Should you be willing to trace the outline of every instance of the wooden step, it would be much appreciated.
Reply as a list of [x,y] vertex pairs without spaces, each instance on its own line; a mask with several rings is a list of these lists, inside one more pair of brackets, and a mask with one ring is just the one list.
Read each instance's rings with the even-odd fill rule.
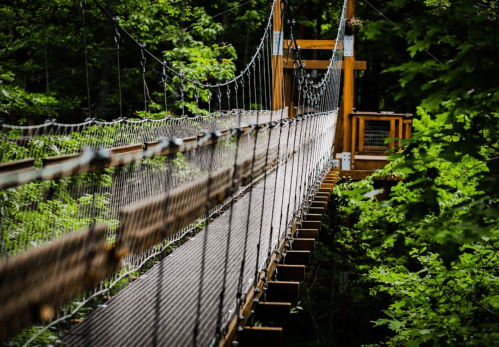
[[334,188],[335,184],[327,183],[325,183],[321,185],[321,188],[332,188],[330,189]]
[[320,230],[322,225],[322,222],[320,221],[302,221],[302,226],[301,224],[302,229],[315,229]]
[[300,286],[300,282],[292,281],[268,281],[268,289],[266,295],[266,300],[272,302],[277,302],[290,301],[295,299],[299,297]]
[[239,346],[283,346],[283,331],[282,327],[267,327],[245,326],[242,331],[239,340]]
[[327,208],[327,202],[321,201],[312,201],[310,205],[310,207],[314,207],[314,208],[316,207],[325,208],[323,209]]
[[311,238],[296,238],[298,239],[294,239],[292,247],[293,250],[303,250],[314,251],[315,249],[315,239]]
[[278,264],[280,265],[277,265],[277,279],[281,281],[297,281],[304,280],[305,276],[305,265]]
[[300,229],[298,234],[297,239],[303,238],[308,239],[313,239],[318,240],[319,238],[319,231],[316,229]]
[[323,216],[321,215],[323,214],[316,214],[310,213],[306,215],[305,220],[308,221],[321,221]]
[[288,250],[286,253],[285,262],[286,264],[297,265],[308,265],[310,262],[310,251],[306,250]]
[[321,207],[309,207],[309,213],[314,214],[318,214],[323,215],[325,211],[325,209]]
[[255,313],[256,314],[255,321],[261,321],[266,322],[270,321],[278,324],[281,322],[285,322],[290,320],[291,316],[291,303],[287,302],[259,302],[256,308]]
[[325,197],[329,200],[330,196],[330,194],[325,192],[318,192],[317,191],[316,196],[320,196]]
[[325,201],[325,202],[329,201],[329,196],[316,195],[314,198],[314,201]]

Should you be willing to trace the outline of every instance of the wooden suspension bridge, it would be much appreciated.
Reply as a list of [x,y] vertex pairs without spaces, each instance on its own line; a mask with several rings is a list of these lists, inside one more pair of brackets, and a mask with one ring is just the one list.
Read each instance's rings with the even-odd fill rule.
[[[149,250],[167,239],[177,237],[179,232],[222,204],[215,218],[207,218],[207,226],[193,233],[191,239],[170,255],[165,257],[112,298],[106,295],[106,301],[82,321],[71,316],[61,317],[73,323],[55,343],[73,346],[205,346],[255,345],[283,345],[283,325],[290,315],[291,300],[299,295],[300,281],[305,278],[305,268],[320,236],[322,221],[334,186],[339,178],[361,180],[387,164],[385,152],[400,147],[400,140],[385,144],[385,137],[407,139],[411,134],[411,114],[355,112],[354,72],[367,69],[367,62],[355,60],[355,35],[346,35],[339,40],[282,39],[282,5],[276,1],[272,17],[273,37],[272,72],[272,110],[257,112],[255,120],[230,129],[201,133],[181,139],[157,140],[111,148],[105,152],[79,153],[43,158],[41,170],[33,158],[0,165],[1,189],[11,189],[38,181],[51,181],[110,168],[120,172],[125,165],[134,165],[149,158],[185,155],[211,156],[213,162],[226,160],[227,153],[216,152],[224,141],[237,143],[232,164],[215,168],[201,160],[208,174],[176,185],[171,182],[149,184],[164,192],[156,196],[150,191],[147,197],[119,207],[120,226],[113,237],[115,244],[109,243],[107,226],[95,222],[82,231],[72,233],[45,245],[2,260],[0,264],[0,301],[4,308],[0,314],[0,338],[6,339],[33,322],[54,320],[57,308],[120,271],[122,262]],[[319,109],[319,103],[305,103],[296,98],[295,70],[329,72],[334,64],[330,61],[292,59],[285,53],[298,47],[302,50],[334,50],[343,52],[341,66],[343,99],[339,108]],[[355,17],[355,0],[345,0],[344,19]],[[279,326],[254,326],[254,320],[279,322]],[[123,187],[132,186],[124,180]]]

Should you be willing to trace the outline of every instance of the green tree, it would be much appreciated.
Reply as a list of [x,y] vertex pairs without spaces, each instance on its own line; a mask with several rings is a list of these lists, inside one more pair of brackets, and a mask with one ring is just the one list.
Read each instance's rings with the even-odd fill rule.
[[[38,115],[38,120],[45,120],[49,113],[66,121],[82,120],[88,113],[86,74],[88,70],[92,115],[105,119],[119,118],[118,74],[114,24],[100,10],[95,1],[81,2],[85,10],[85,29],[84,33],[80,2],[75,0],[56,0],[48,2],[12,0],[7,4],[0,5],[0,40],[5,43],[0,50],[3,70],[2,78],[17,91],[16,98],[4,87],[1,112],[9,116],[10,122]],[[221,25],[211,20],[203,8],[184,0],[175,2],[134,0],[123,3],[108,1],[102,3],[128,32],[161,60],[191,79],[204,82],[229,79],[234,76],[235,50],[229,45],[215,44],[215,37],[221,30]],[[128,38],[125,33],[120,32],[120,69],[123,116],[133,117],[136,111],[144,110],[142,91],[143,85],[140,48]],[[157,112],[164,109],[162,74],[162,67],[146,54],[146,75],[148,112]],[[177,77],[169,73],[167,77],[169,109],[177,113],[181,85]],[[191,102],[186,107],[192,112],[198,111],[193,103],[194,86],[184,83],[184,101]],[[85,33],[88,53],[88,65],[85,64],[84,44]],[[49,99],[38,94],[45,94],[48,69]],[[206,101],[206,92],[199,96]]]

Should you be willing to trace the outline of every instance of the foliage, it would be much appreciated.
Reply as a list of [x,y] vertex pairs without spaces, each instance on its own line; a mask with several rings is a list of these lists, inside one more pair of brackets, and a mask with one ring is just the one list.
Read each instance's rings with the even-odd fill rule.
[[[388,175],[401,175],[404,179],[392,187],[389,200],[379,202],[371,193],[374,189],[374,178],[357,183],[343,183],[335,188],[335,193],[342,204],[341,213],[354,216],[356,222],[351,229],[344,227],[339,241],[350,256],[349,262],[357,276],[371,284],[371,294],[375,296],[386,293],[391,296],[392,302],[385,312],[387,317],[376,320],[377,325],[387,324],[396,334],[388,343],[393,346],[446,345],[496,345],[499,322],[499,285],[498,280],[499,217],[496,192],[487,186],[498,180],[498,173],[490,164],[491,148],[497,145],[496,136],[486,136],[483,142],[488,141],[490,146],[475,144],[476,148],[461,148],[461,142],[455,139],[467,134],[463,131],[455,133],[455,128],[463,128],[459,122],[449,124],[444,114],[433,119],[420,107],[421,120],[413,122],[416,131],[403,152],[391,155],[393,162],[374,176],[378,178]],[[461,122],[466,123],[470,119],[463,115]]]
[[[119,115],[118,73],[120,72],[123,116],[131,117],[136,110],[144,110],[142,91],[144,87],[141,66],[141,50],[123,31],[118,38],[112,23],[93,2],[84,3],[85,11],[85,33],[79,0],[55,0],[50,2],[17,0],[12,0],[10,5],[0,5],[0,40],[5,43],[0,50],[2,58],[2,78],[5,82],[0,98],[2,114],[11,115],[9,121],[18,122],[34,117],[46,117],[50,106],[51,115],[58,116],[63,120],[81,120],[89,114],[106,119],[116,119]],[[110,0],[102,3],[113,15],[119,18],[119,23],[150,51],[174,69],[191,79],[203,82],[231,79],[234,75],[234,62],[236,55],[232,46],[215,42],[215,37],[222,30],[222,26],[211,19],[203,8],[186,1],[150,1],[139,0],[120,2]],[[186,111],[196,113],[207,104],[197,105],[194,95],[195,87],[189,83],[180,84],[178,77],[167,71],[167,95],[168,109],[177,115],[182,107],[183,92]],[[146,54],[145,66],[146,70],[145,80],[147,112],[157,113],[164,108],[164,98],[161,66]],[[86,75],[88,74],[91,111],[88,110]],[[85,64],[84,45],[84,33],[87,43],[88,65]],[[207,101],[207,91],[200,91],[199,102]],[[117,65],[116,37],[119,43],[120,71]],[[47,92],[45,83],[49,83],[50,97],[39,93]]]

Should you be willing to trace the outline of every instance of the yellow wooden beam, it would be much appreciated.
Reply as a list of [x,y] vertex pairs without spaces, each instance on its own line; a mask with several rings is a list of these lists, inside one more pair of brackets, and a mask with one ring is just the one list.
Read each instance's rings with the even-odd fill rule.
[[[330,62],[327,60],[301,60],[305,65],[305,70],[324,70],[328,67]],[[353,61],[353,70],[367,70],[367,61]],[[290,69],[294,69],[294,60],[284,60],[284,68]],[[342,69],[345,69],[345,63],[342,64]]]
[[[327,50],[331,50],[335,48],[336,40],[311,40],[297,39],[296,42],[300,49],[310,49]],[[284,49],[288,49],[290,47],[294,47],[294,41],[288,40],[284,40]],[[342,49],[342,43],[343,42],[339,41],[337,49]]]

